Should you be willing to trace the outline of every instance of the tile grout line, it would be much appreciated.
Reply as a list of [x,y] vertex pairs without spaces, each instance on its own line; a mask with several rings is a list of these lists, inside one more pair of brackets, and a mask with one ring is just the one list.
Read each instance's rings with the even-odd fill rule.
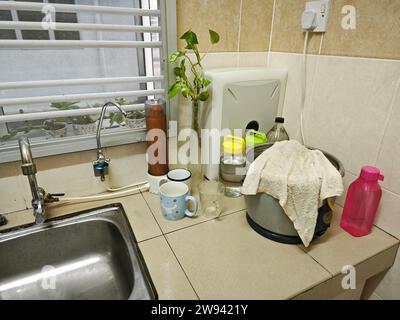
[[150,206],[145,197],[144,197],[142,192],[140,192],[142,197],[144,200],[148,208],[151,213],[162,233],[161,235],[165,240],[167,243],[177,262],[184,274],[186,278],[194,292],[199,301],[200,299],[200,298],[193,285],[183,267],[176,254],[170,244],[167,238],[164,233],[164,232],[156,218]]
[[151,238],[147,238],[136,242],[139,244],[152,240],[157,239],[155,238],[163,237],[163,234],[160,234],[160,235],[149,237]]
[[164,232],[164,231],[161,226],[158,222],[155,216],[153,211],[151,210],[150,206],[146,200],[142,193],[141,193],[144,200],[145,201],[148,208],[152,214],[156,222],[160,229],[162,234],[160,235],[168,235],[173,233],[179,231],[186,229],[202,224],[225,217],[235,214],[239,213],[246,210],[246,208],[235,210],[231,212],[225,213],[225,214],[218,217],[212,218],[199,222],[189,225],[170,231]]
[[330,278],[331,280],[334,276],[329,270],[318,261],[311,255],[306,250],[306,248],[304,248],[304,250],[302,245],[297,245],[297,247],[313,260],[319,265],[331,276]]
[[276,2],[276,0],[274,0],[273,3],[272,15],[271,22],[271,26],[270,35],[268,51],[267,56],[267,65],[269,68],[270,64],[270,56],[272,48],[272,41],[275,18]]
[[240,63],[240,51],[241,33],[242,15],[243,4],[243,0],[240,0],[239,14],[238,31],[238,35],[237,52],[237,63],[236,67],[239,67]]
[[[356,60],[371,60],[379,62],[398,63],[400,63],[400,59],[391,58],[393,59],[385,58],[373,57],[357,56],[353,56],[341,55],[335,54],[337,55],[331,54],[321,54],[322,57],[329,58],[345,59]],[[270,51],[277,54],[287,54],[302,55],[302,52],[288,51]],[[318,56],[318,54],[316,53],[309,53],[309,56]]]
[[222,216],[217,217],[208,219],[208,220],[203,221],[190,225],[174,230],[164,233],[164,235],[167,235],[180,231],[197,226],[211,221],[217,220],[221,218],[228,217],[234,214],[237,214],[241,212],[246,210],[247,209],[242,209],[236,211],[227,213]]
[[320,56],[322,52],[323,43],[324,39],[324,34],[326,33],[322,33],[320,41],[320,44],[318,54]]
[[170,243],[165,235],[163,235],[167,243],[175,258],[186,277],[195,294],[199,301],[200,300],[201,300],[197,292],[194,287],[194,286],[190,280],[189,277],[186,272],[177,256]]

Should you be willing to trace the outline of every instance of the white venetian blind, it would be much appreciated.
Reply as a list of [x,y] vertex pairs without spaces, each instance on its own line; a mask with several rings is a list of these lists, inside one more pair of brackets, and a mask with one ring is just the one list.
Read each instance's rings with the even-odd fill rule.
[[[40,0],[38,1],[0,1],[0,144],[8,143],[22,134],[27,134],[36,139],[47,139],[42,130],[36,130],[45,119],[71,119],[72,117],[98,114],[101,110],[100,106],[105,102],[123,98],[126,102],[122,107],[127,111],[143,110],[145,99],[164,94],[161,66],[162,47],[161,36],[161,13],[155,0]],[[32,130],[9,137],[11,132],[18,132],[17,128],[28,125]],[[55,103],[74,103],[74,108],[54,108]],[[69,136],[76,135],[71,127],[68,132]]]

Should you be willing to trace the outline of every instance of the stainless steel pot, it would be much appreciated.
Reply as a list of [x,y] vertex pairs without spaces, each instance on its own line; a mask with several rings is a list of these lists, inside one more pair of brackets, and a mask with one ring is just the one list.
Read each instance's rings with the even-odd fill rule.
[[[251,227],[260,234],[268,238],[282,243],[293,244],[298,244],[302,243],[300,238],[291,221],[287,216],[277,200],[271,196],[264,193],[260,193],[256,195],[244,195],[247,208],[247,219]],[[315,230],[315,238],[323,235],[330,226],[332,216],[332,212],[326,200],[318,211],[317,224]],[[251,163],[260,155],[272,145],[268,144],[263,144],[255,147],[247,152],[247,160]],[[335,167],[340,173],[343,178],[345,174],[345,170],[341,162],[334,156],[324,151],[320,150]],[[334,204],[336,198],[331,198],[331,203]],[[315,148],[308,147],[310,150]]]

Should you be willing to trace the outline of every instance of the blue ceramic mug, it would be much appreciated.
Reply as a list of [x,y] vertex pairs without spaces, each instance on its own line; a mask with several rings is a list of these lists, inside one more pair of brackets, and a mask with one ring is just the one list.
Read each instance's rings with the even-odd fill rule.
[[[189,188],[185,183],[181,182],[168,182],[164,183],[161,183],[159,188],[160,194],[160,198],[161,210],[162,214],[166,219],[171,220],[177,220],[181,219],[186,216],[193,217],[197,212],[198,208],[198,204],[197,200],[193,197],[189,195]],[[188,202],[190,201],[194,204],[194,208],[193,212],[188,209]]]

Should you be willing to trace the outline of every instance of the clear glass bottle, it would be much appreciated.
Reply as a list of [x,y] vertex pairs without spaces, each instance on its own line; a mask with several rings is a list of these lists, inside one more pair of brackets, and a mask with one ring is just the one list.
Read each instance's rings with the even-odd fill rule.
[[223,149],[223,154],[220,160],[220,175],[225,186],[225,195],[228,197],[239,197],[241,194],[241,182],[245,176],[246,159],[244,154],[245,150],[245,140],[240,137],[230,135],[225,137],[222,145]]
[[267,142],[268,144],[272,144],[276,142],[281,141],[289,140],[289,136],[287,132],[284,127],[284,118],[278,116],[275,120],[275,124],[271,130],[267,133]]

